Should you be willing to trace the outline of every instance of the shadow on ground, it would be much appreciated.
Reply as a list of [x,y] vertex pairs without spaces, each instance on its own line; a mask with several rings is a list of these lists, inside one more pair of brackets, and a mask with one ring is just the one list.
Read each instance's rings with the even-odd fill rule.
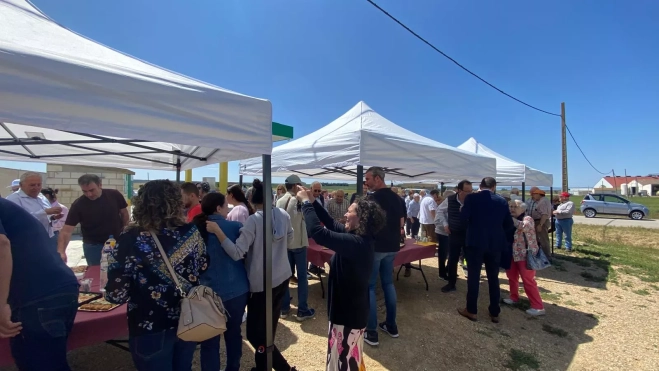
[[[446,282],[439,280],[436,259],[424,260],[423,268],[430,285],[428,292],[419,271],[413,271],[412,276],[395,281],[398,297],[397,316],[400,338],[394,339],[380,332],[380,345],[376,347],[365,346],[366,369],[404,371],[452,369],[479,370],[531,369],[566,370],[572,361],[579,346],[593,340],[586,332],[599,324],[595,315],[577,310],[569,304],[569,295],[564,292],[556,292],[543,288],[543,280],[564,282],[570,285],[601,288],[602,283],[587,281],[583,278],[566,277],[571,269],[594,269],[566,259],[559,259],[568,268],[567,272],[552,268],[541,272],[540,288],[545,301],[547,316],[533,319],[524,312],[526,300],[517,307],[503,307],[500,324],[492,324],[487,317],[488,295],[485,279],[481,284],[479,307],[479,322],[471,322],[458,315],[456,309],[465,306],[466,281],[460,276],[456,292],[444,294],[439,290]],[[322,299],[319,281],[314,279],[310,283],[309,304],[317,310],[316,318],[300,323],[292,317],[280,321],[275,342],[290,363],[305,371],[324,370],[327,345],[327,316],[326,299]],[[92,370],[99,371],[134,370],[129,353],[105,344],[101,344],[69,352],[72,370]],[[244,340],[242,370],[249,370],[253,365],[253,350]],[[380,290],[378,292],[378,312],[380,321],[384,320],[384,301]],[[507,281],[503,272],[501,278],[502,298],[507,296]],[[193,370],[199,370],[199,353],[196,351]],[[297,291],[292,287],[293,306],[297,305]],[[13,366],[0,371],[14,371]],[[594,266],[600,275],[602,269]]]

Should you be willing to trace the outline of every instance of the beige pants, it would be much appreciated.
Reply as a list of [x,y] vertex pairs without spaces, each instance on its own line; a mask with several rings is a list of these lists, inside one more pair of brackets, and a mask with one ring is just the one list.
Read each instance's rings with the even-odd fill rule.
[[425,234],[428,240],[428,242],[437,242],[436,240],[435,229],[435,225],[433,224],[422,224],[422,226],[425,232]]
[[[538,244],[542,249],[545,254],[548,258],[551,257],[551,246],[548,231],[551,223],[548,219],[541,227],[539,233],[536,228],[537,240]],[[536,223],[539,223],[539,220],[537,220]]]

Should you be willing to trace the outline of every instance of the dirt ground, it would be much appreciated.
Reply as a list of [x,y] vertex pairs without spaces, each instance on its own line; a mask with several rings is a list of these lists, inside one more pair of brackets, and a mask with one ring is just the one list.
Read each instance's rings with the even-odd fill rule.
[[[366,364],[368,370],[501,370],[508,369],[573,370],[616,370],[621,369],[656,370],[659,363],[659,287],[641,282],[633,277],[619,276],[620,284],[608,284],[586,280],[581,274],[587,270],[600,277],[606,272],[600,267],[585,267],[579,262],[560,260],[559,265],[540,272],[538,280],[548,313],[544,318],[530,318],[519,308],[503,307],[500,324],[492,324],[487,317],[487,287],[485,281],[481,283],[480,322],[473,323],[459,316],[455,309],[464,305],[466,282],[461,276],[456,293],[442,294],[439,290],[444,282],[439,280],[436,259],[427,259],[422,264],[431,288],[427,292],[420,272],[414,271],[411,278],[401,278],[396,284],[398,296],[398,321],[400,338],[393,339],[381,333],[379,348],[365,346]],[[290,362],[301,370],[323,370],[326,348],[327,312],[318,280],[312,280],[310,287],[310,304],[317,309],[317,318],[301,323],[289,318],[280,321],[276,342]],[[69,352],[72,369],[102,371],[134,369],[128,352],[103,344]],[[251,347],[244,345],[243,369],[248,371],[253,364]],[[507,292],[507,278],[501,273],[503,297]],[[383,317],[383,298],[379,297],[380,312]],[[199,369],[197,352],[193,369]],[[15,370],[10,366],[1,371]]]

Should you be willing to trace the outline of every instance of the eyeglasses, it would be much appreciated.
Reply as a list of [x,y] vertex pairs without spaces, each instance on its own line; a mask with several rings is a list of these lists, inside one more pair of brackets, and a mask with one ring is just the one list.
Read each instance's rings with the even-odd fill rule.
[[320,193],[323,191],[321,190],[313,190],[313,193]]

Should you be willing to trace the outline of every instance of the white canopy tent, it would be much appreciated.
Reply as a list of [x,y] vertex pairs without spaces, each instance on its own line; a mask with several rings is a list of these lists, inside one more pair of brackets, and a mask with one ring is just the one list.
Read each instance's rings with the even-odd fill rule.
[[553,175],[532,168],[507,158],[490,149],[472,137],[456,148],[458,148],[473,153],[478,154],[492,158],[496,160],[496,173],[497,185],[506,186],[519,186],[523,183],[528,186],[549,187],[553,187]]
[[[108,145],[113,150],[127,146],[138,152],[136,145],[167,148],[195,153],[202,147],[218,149],[204,155],[214,161],[228,161],[261,155],[265,168],[269,169],[272,146],[272,112],[270,102],[233,92],[174,73],[113,50],[62,27],[25,0],[0,0],[0,123],[15,136],[1,137],[0,143],[14,142],[1,148],[0,159],[24,160],[20,155],[29,153],[28,148],[55,145],[35,143],[48,141],[103,140],[110,138],[134,138]],[[266,295],[266,311],[271,311],[272,229],[270,211],[266,208],[263,212],[264,252],[264,284]],[[66,162],[76,157],[93,157],[82,153],[88,146],[100,148],[98,143],[77,143],[75,149],[80,156],[69,156]],[[117,166],[119,160],[128,161],[129,157],[110,153],[108,162],[94,162],[108,166]],[[268,348],[273,344],[272,318],[267,316],[265,329]],[[265,190],[270,187],[270,175],[266,172],[263,177]],[[272,194],[264,191],[264,204],[270,205]],[[29,158],[39,160],[37,152]],[[22,143],[23,138],[34,143]],[[156,145],[145,141],[160,141]],[[267,361],[271,365],[271,352]]]
[[[14,136],[0,128],[1,159],[44,162],[52,160],[38,155],[59,155],[58,161],[88,165],[161,168],[167,163],[177,163],[172,154],[177,151],[190,155],[181,157],[182,170],[215,162],[236,160],[260,154],[269,154],[272,148],[271,105],[268,101],[254,98],[211,85],[155,66],[104,46],[62,27],[25,0],[0,0],[0,122],[11,123],[7,125]],[[112,152],[146,152],[150,150],[124,144],[76,143],[86,148],[68,146],[64,149],[42,144],[48,141],[104,140],[107,136],[162,142],[158,143],[137,143],[148,147],[172,152],[159,155],[140,153],[138,157],[147,157],[146,166],[126,156],[90,156],[98,150]],[[35,138],[25,132],[42,133]],[[46,131],[19,124],[51,129]],[[60,156],[67,153],[75,154],[68,158]],[[8,146],[10,140],[19,146]],[[82,136],[70,133],[92,134]]]
[[[307,178],[355,180],[358,166],[379,166],[384,168],[387,173],[387,181],[430,179],[447,182],[465,178],[478,179],[495,174],[495,161],[490,158],[463,151],[424,137],[398,126],[377,113],[362,101],[358,103],[346,113],[329,124],[308,135],[274,148],[272,154],[272,176],[285,176],[295,173]],[[240,170],[243,175],[260,175],[263,170],[260,159],[254,158],[241,162]]]

